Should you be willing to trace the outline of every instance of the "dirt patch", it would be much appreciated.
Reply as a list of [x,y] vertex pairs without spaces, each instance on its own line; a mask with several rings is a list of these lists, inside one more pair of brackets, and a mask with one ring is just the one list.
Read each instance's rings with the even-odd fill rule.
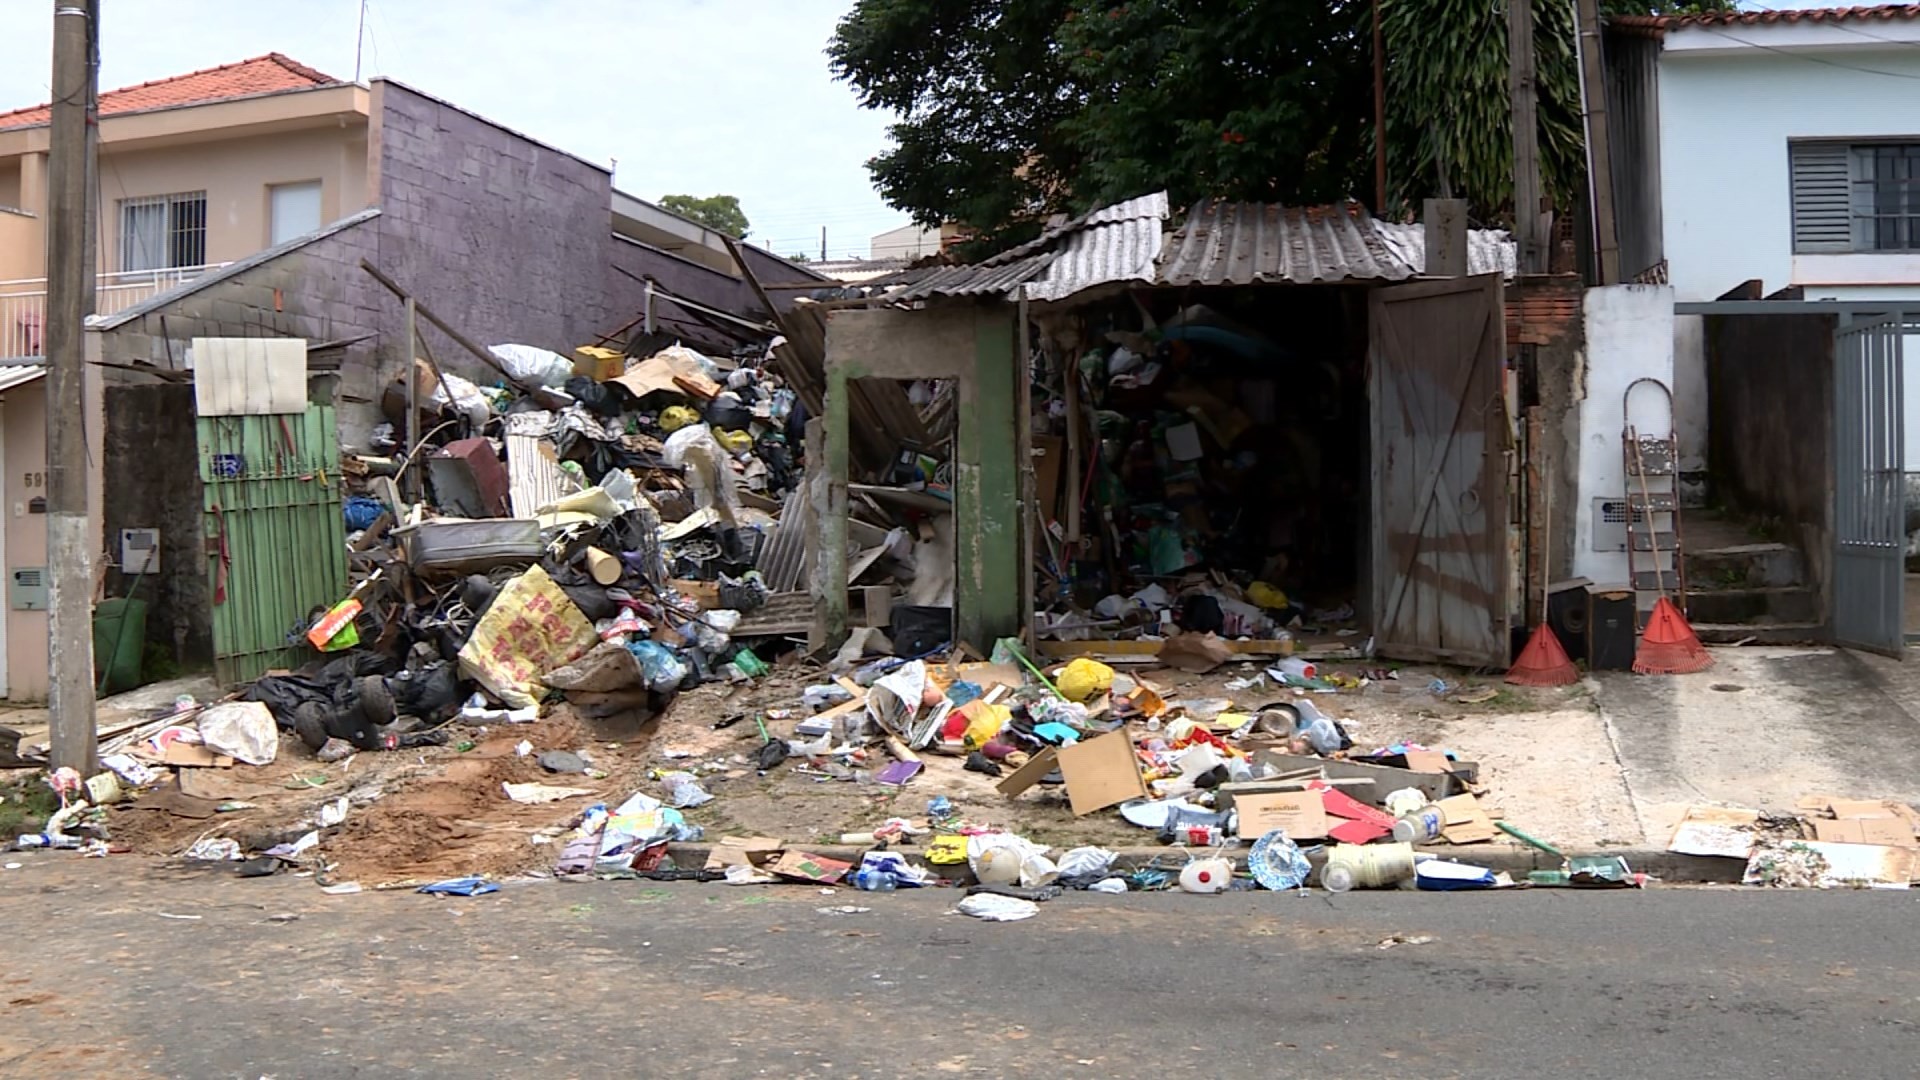
[[[480,729],[454,728],[453,745],[357,755],[343,763],[321,764],[291,737],[283,738],[280,754],[272,765],[221,770],[214,780],[254,807],[199,820],[166,812],[117,807],[108,821],[114,845],[142,854],[178,855],[202,836],[231,837],[252,851],[293,839],[313,828],[319,809],[346,796],[350,805],[345,823],[323,831],[319,850],[334,867],[332,879],[371,885],[469,874],[506,875],[550,864],[558,849],[531,841],[535,832],[565,824],[592,800],[620,801],[648,784],[647,738],[620,743],[603,741],[595,728],[562,704],[537,723]],[[514,750],[523,739],[537,751],[553,749],[584,751],[604,777],[548,774],[532,756],[519,757]],[[513,802],[501,787],[505,783],[537,782],[590,789],[596,795],[532,807]]]

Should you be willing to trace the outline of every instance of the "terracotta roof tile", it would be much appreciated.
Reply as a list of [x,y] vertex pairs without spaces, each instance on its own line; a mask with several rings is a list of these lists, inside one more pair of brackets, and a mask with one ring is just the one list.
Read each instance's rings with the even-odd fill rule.
[[[197,104],[268,93],[303,89],[340,83],[336,79],[276,52],[263,56],[101,93],[99,113],[106,115]],[[0,130],[34,126],[50,122],[50,107],[45,104],[0,114]]]
[[1608,20],[1609,25],[1654,30],[1712,26],[1753,26],[1783,23],[1834,23],[1852,21],[1895,21],[1920,19],[1920,4],[1886,4],[1886,5],[1831,8],[1735,10],[1677,15],[1645,16],[1615,16]]

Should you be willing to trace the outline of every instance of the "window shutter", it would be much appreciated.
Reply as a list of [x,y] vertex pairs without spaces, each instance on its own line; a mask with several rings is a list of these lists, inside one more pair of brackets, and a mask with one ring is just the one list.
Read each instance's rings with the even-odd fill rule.
[[1847,144],[1831,142],[1796,142],[1790,144],[1794,249],[1796,253],[1820,253],[1847,252],[1853,250],[1850,202],[1850,149]]

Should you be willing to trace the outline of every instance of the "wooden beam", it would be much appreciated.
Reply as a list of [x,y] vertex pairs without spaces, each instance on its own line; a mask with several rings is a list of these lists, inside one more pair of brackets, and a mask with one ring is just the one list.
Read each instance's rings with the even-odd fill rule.
[[1519,257],[1519,272],[1524,275],[1545,273],[1548,268],[1545,243],[1540,231],[1541,193],[1537,113],[1537,89],[1534,42],[1534,23],[1531,0],[1509,0],[1508,25],[1510,60],[1509,83],[1514,154],[1514,221]]
[[498,372],[507,382],[530,394],[537,388],[526,384],[514,377],[494,355],[451,326],[368,260],[362,258],[360,267],[402,301],[414,300],[417,315],[439,329],[451,339]]
[[1576,0],[1578,58],[1580,65],[1580,81],[1585,120],[1588,172],[1596,253],[1598,257],[1599,285],[1612,285],[1620,282],[1619,249],[1613,200],[1610,135],[1606,104],[1603,46],[1597,0]]

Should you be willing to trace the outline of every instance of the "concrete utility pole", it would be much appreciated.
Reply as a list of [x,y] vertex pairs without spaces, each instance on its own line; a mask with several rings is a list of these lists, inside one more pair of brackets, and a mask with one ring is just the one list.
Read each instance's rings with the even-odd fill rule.
[[48,311],[46,324],[48,501],[47,544],[51,588],[49,645],[51,764],[74,768],[85,778],[97,770],[91,625],[93,596],[84,397],[84,321],[90,304],[89,250],[94,242],[89,225],[90,129],[97,85],[94,58],[96,0],[55,0],[47,238]]
[[1539,161],[1534,26],[1530,0],[1509,0],[1510,93],[1515,160],[1514,173],[1514,220],[1521,274],[1540,274],[1548,271],[1546,244],[1541,232],[1541,183]]

